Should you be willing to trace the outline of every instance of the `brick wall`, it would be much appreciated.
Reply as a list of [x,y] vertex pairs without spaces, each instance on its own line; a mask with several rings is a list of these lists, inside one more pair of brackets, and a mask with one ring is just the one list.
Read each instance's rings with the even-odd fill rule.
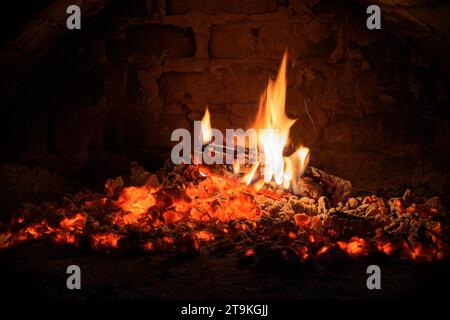
[[294,141],[312,147],[312,163],[326,170],[350,178],[360,188],[428,182],[441,186],[445,179],[442,175],[447,159],[444,151],[449,149],[448,105],[446,88],[432,64],[407,44],[385,31],[369,31],[365,28],[364,9],[349,1],[289,0],[178,0],[154,1],[113,1],[99,14],[84,24],[81,32],[64,37],[37,65],[16,93],[6,118],[28,124],[26,133],[10,133],[13,144],[4,150],[23,156],[23,146],[44,163],[54,165],[56,158],[64,160],[62,167],[77,171],[96,161],[101,164],[106,158],[110,163],[125,162],[138,151],[170,146],[170,133],[177,127],[191,128],[192,120],[200,119],[206,105],[210,105],[213,126],[219,128],[245,127],[254,116],[260,95],[267,84],[267,78],[275,76],[284,48],[289,50],[287,109],[290,116],[298,119],[292,131]]

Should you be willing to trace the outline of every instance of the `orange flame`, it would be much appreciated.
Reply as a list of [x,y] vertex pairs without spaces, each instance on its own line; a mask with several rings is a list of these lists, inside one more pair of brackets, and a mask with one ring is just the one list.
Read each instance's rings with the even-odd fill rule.
[[242,179],[243,182],[247,185],[249,185],[251,182],[252,181],[257,169],[258,169],[260,162],[259,160],[258,162],[253,165],[251,169]]
[[[286,89],[287,87],[286,70],[288,55],[285,51],[276,80],[269,79],[267,87],[260,100],[258,111],[252,127],[257,131],[257,144],[258,154],[263,156],[264,160],[258,160],[247,174],[242,178],[242,182],[247,185],[251,184],[253,180],[257,181],[258,189],[262,187],[260,180],[255,180],[260,165],[263,165],[262,175],[263,183],[268,183],[274,180],[276,184],[282,186],[287,189],[292,186],[293,191],[297,193],[297,178],[305,172],[309,159],[309,149],[305,147],[301,147],[289,157],[283,155],[284,150],[289,140],[290,127],[297,121],[289,118],[285,112]],[[201,122],[202,143],[205,144],[211,141],[212,137],[212,133],[209,108],[207,107]],[[240,172],[240,166],[236,161],[233,165],[233,172],[236,174]],[[198,162],[194,156],[194,164]]]
[[[289,140],[290,129],[296,121],[288,117],[285,112],[285,107],[287,80],[286,79],[287,52],[285,52],[282,61],[276,80],[269,79],[269,83],[265,92],[261,97],[258,111],[253,127],[258,130],[258,149],[264,156],[264,182],[268,183],[274,180],[277,185],[282,185],[286,189],[295,183],[297,176],[302,174],[306,168],[309,160],[309,149],[301,146],[296,152],[289,157],[283,156],[283,152]],[[244,183],[249,184],[256,170],[257,169],[251,169],[251,176],[244,177]]]
[[212,137],[211,123],[210,118],[210,114],[207,106],[206,109],[206,110],[204,115],[201,121],[202,142],[204,144],[205,144],[211,141]]

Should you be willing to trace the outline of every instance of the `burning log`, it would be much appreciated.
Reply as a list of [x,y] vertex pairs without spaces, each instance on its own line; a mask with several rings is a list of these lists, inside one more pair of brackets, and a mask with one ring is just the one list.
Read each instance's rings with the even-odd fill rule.
[[[336,206],[340,203],[345,204],[349,198],[352,190],[351,182],[342,178],[329,174],[319,169],[313,167],[309,167],[304,174],[304,175],[298,178],[297,188],[289,188],[286,193],[293,193],[300,197],[304,197],[318,201],[321,197],[325,197],[326,201],[331,201],[328,207],[331,205]],[[280,200],[284,192],[274,184],[270,184],[265,188],[257,188],[258,193],[275,200]],[[251,167],[247,167],[241,170],[240,174],[247,175],[251,169]],[[231,173],[232,169],[228,166],[227,168]],[[355,201],[354,197],[351,201]]]
[[351,182],[342,178],[329,174],[319,169],[309,166],[305,173],[300,179],[300,195],[309,197],[318,200],[322,195],[326,195],[331,201],[333,206],[337,206],[339,202],[345,203],[350,195],[352,188]]
[[[326,195],[332,202],[335,207],[340,202],[345,203],[350,195],[352,188],[351,182],[342,178],[329,174],[322,170],[309,166],[301,177],[295,177],[298,180],[297,185],[299,187],[290,190],[301,196],[312,198],[318,200],[322,195]],[[242,154],[244,157],[245,164],[239,167],[239,170],[236,170],[233,165],[227,165],[228,170],[234,173],[240,173],[242,176],[250,173],[254,167],[251,165],[258,161],[264,166],[265,160],[263,154],[250,150],[247,148],[242,148]],[[236,156],[236,151],[234,148],[222,145],[212,144],[207,147],[212,148],[216,154],[222,155],[224,164],[228,151],[234,156]],[[208,145],[204,145],[202,151],[203,152],[207,146]]]

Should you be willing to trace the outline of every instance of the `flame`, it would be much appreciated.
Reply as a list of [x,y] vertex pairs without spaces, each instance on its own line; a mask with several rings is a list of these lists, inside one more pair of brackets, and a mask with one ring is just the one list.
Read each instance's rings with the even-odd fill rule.
[[233,164],[232,169],[233,167],[233,172],[234,174],[238,174],[240,171],[240,165],[238,161],[234,161]]
[[300,175],[302,175],[306,169],[309,159],[310,152],[309,148],[301,146],[295,153],[298,158],[298,162],[296,162],[294,163],[298,163],[299,167],[297,169],[298,171],[296,172]]
[[[294,193],[298,191],[297,184],[298,177],[304,173],[309,161],[309,149],[305,147],[301,147],[288,157],[283,155],[286,146],[289,141],[290,128],[297,121],[288,117],[285,112],[286,92],[287,85],[286,70],[288,55],[285,51],[277,76],[275,80],[269,79],[267,87],[261,97],[257,114],[252,126],[257,132],[257,147],[258,159],[264,158],[254,164],[249,172],[243,176],[241,181],[248,186],[253,181],[257,181],[259,190],[264,184],[273,181],[278,185],[286,189],[292,187]],[[207,106],[204,115],[201,121],[201,138],[202,144],[206,144],[210,142],[212,138],[212,132],[209,108]],[[262,178],[264,182],[261,186],[260,180],[255,180],[259,166],[263,166]],[[236,161],[233,165],[233,172],[237,175],[240,171],[240,165]],[[194,163],[199,164],[198,159],[194,155]]]
[[293,171],[293,166],[292,162],[290,158],[284,158],[285,164],[285,169],[283,177],[283,186],[285,189],[289,188],[292,179]]
[[[286,189],[295,184],[296,178],[304,172],[309,160],[309,149],[305,147],[301,147],[289,157],[283,156],[283,152],[289,140],[290,127],[297,121],[289,118],[285,112],[286,89],[287,85],[286,74],[286,68],[288,55],[285,51],[276,80],[269,79],[267,89],[261,97],[258,112],[252,128],[258,130],[258,151],[264,155],[263,167],[264,182],[268,183],[274,180],[277,185],[281,185]],[[249,184],[253,178],[257,168],[253,168],[243,179],[244,183]]]
[[[390,238],[385,229],[391,222],[383,217],[377,230],[375,240],[358,236],[339,238],[349,230],[346,224],[339,231],[337,222],[314,213],[305,204],[294,210],[284,205],[287,195],[262,187],[267,183],[274,182],[286,189],[296,190],[298,178],[307,169],[311,150],[302,146],[287,157],[284,152],[289,141],[290,128],[296,122],[285,114],[287,54],[285,52],[276,80],[270,80],[260,102],[259,109],[253,125],[257,133],[257,162],[247,171],[247,163],[233,162],[233,172],[237,174],[246,172],[240,180],[216,168],[200,164],[196,166],[181,166],[166,175],[177,179],[166,179],[157,187],[148,183],[124,187],[122,178],[110,179],[105,186],[106,194],[80,193],[71,196],[66,207],[43,204],[39,210],[25,208],[21,216],[12,219],[11,223],[4,226],[0,223],[0,250],[14,246],[21,242],[47,237],[57,244],[84,244],[88,238],[93,249],[124,249],[136,246],[146,252],[183,252],[198,251],[204,242],[225,243],[221,240],[238,235],[243,241],[234,246],[235,250],[247,249],[244,256],[257,256],[253,248],[244,248],[260,241],[273,240],[284,246],[289,245],[302,262],[338,249],[350,256],[367,256],[374,250],[408,260],[427,261],[446,258],[449,251],[446,243],[439,233],[447,231],[447,226],[431,219],[440,213],[434,208],[421,204],[411,204],[408,208],[399,198],[393,203],[412,219],[426,220],[424,244],[414,237],[406,239]],[[200,124],[203,145],[210,142],[213,136],[208,107]],[[381,215],[388,215],[389,209],[383,199],[375,196],[366,196],[363,203],[376,205]],[[279,220],[290,223],[272,223],[265,218],[280,219],[276,215],[282,212],[286,216]],[[285,259],[290,259],[287,249],[283,249],[282,254]],[[133,179],[137,171],[140,176],[147,176],[134,169]]]
[[202,143],[205,144],[211,141],[212,137],[212,133],[210,117],[210,113],[208,109],[208,107],[206,107],[206,110],[204,115],[201,121],[201,127],[202,139]]
[[247,185],[249,185],[253,179],[254,176],[260,164],[260,161],[259,161],[253,165],[251,169],[242,179],[243,182]]

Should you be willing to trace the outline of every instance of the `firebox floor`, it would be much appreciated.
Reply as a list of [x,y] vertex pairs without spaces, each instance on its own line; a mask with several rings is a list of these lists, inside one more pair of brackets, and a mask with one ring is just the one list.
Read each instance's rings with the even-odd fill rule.
[[[358,260],[353,258],[337,261],[320,261],[308,266],[297,265],[293,266],[276,265],[266,266],[254,262],[243,264],[231,253],[210,254],[193,257],[185,257],[158,254],[148,255],[125,253],[115,253],[95,252],[89,249],[51,246],[44,242],[25,243],[8,251],[0,252],[2,278],[0,298],[81,300],[112,299],[144,299],[148,300],[161,299],[394,299],[417,298],[444,298],[447,290],[450,286],[449,262],[445,261],[429,263],[408,263],[377,258]],[[67,267],[74,264],[81,268],[82,282],[82,290],[68,290],[66,286]],[[367,276],[366,269],[369,264],[378,264],[381,269],[381,290],[368,290],[366,286]]]

